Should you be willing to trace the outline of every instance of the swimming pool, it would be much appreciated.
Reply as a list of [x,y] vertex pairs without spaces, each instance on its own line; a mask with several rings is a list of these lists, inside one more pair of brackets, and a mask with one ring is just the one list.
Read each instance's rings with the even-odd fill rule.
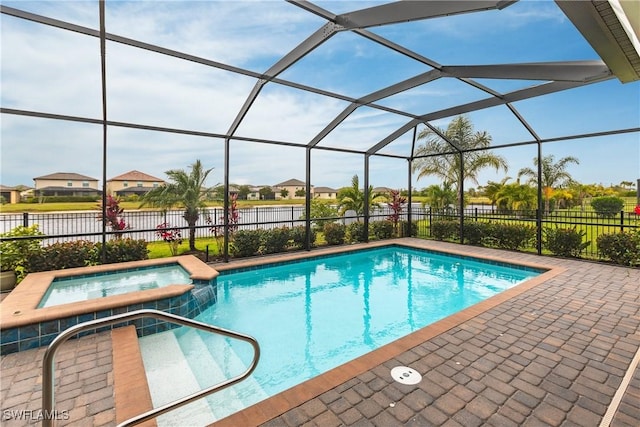
[[[250,380],[207,398],[212,418],[218,419],[309,379],[540,274],[542,270],[501,263],[494,263],[399,246],[389,246],[380,248],[256,268],[223,272],[217,277],[218,301],[196,318],[201,321],[252,335],[259,341],[262,349],[261,359]],[[199,389],[240,373],[249,362],[251,355],[250,346],[215,336],[178,329],[170,332],[175,338],[175,344],[184,354]],[[151,377],[162,378],[160,372],[155,370],[148,376],[155,406],[170,400],[167,396],[153,396],[154,390],[162,389]],[[141,348],[145,365],[155,350],[141,341]]]
[[60,277],[54,279],[38,305],[41,308],[104,297],[157,288],[171,284],[188,284],[192,283],[189,273],[177,263],[173,264],[132,269],[126,269],[115,272],[108,272],[97,274],[91,274],[67,277]]

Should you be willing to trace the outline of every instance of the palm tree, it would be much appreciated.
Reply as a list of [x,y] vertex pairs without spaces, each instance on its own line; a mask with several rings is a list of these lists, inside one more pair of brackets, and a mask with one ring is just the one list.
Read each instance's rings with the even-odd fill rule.
[[499,210],[517,211],[520,210],[531,210],[535,208],[536,193],[533,187],[515,182],[517,183],[505,184],[496,196],[496,202]]
[[[474,184],[479,185],[477,178],[480,171],[487,167],[492,167],[498,172],[501,168],[506,172],[508,168],[506,160],[501,156],[493,154],[486,150],[480,150],[490,146],[492,138],[486,131],[474,132],[473,123],[465,116],[458,116],[451,121],[446,130],[437,128],[437,131],[463,151],[464,180],[471,180]],[[413,173],[418,172],[418,179],[432,175],[441,178],[444,183],[453,185],[457,192],[458,203],[463,200],[462,188],[460,184],[463,179],[460,169],[460,155],[456,153],[450,154],[457,150],[430,128],[426,128],[418,133],[418,139],[425,139],[424,145],[419,146],[416,150],[415,157],[418,157],[413,164]]]
[[205,187],[205,182],[209,174],[214,168],[204,170],[199,159],[194,164],[189,167],[191,169],[190,173],[178,169],[165,172],[170,182],[165,185],[157,187],[153,189],[143,196],[140,207],[147,205],[160,208],[166,211],[171,208],[176,206],[180,206],[184,208],[184,212],[183,217],[187,223],[189,231],[189,247],[190,251],[195,251],[195,230],[196,224],[200,217],[200,210],[206,206],[205,201],[208,198],[210,190]]
[[427,194],[429,204],[432,209],[437,211],[447,209],[450,205],[454,203],[456,198],[456,192],[451,189],[451,185],[445,182],[442,187],[438,185],[434,184],[425,189],[425,193]]
[[503,189],[507,182],[512,177],[508,177],[503,178],[500,182],[488,181],[486,186],[484,186],[483,191],[484,196],[490,199],[492,207],[496,205],[499,193]]
[[[357,175],[352,176],[352,185],[349,187],[344,187],[338,191],[337,198],[340,215],[344,215],[345,211],[352,210],[356,212],[358,222],[360,216],[364,214],[365,207],[364,200],[365,192],[359,188],[359,179]],[[379,201],[385,197],[382,193],[373,193],[373,186],[370,185],[368,190],[369,198],[368,203],[370,212],[374,206],[377,206]]]
[[[554,155],[543,156],[541,162],[541,168],[542,172],[540,182],[542,186],[543,196],[545,204],[544,209],[545,216],[549,214],[550,208],[550,201],[553,194],[554,188],[561,188],[570,185],[573,180],[571,176],[566,170],[568,164],[572,163],[579,164],[579,160],[572,156],[564,157],[554,164]],[[531,168],[522,168],[518,173],[518,178],[524,176],[529,178],[529,182],[537,184],[538,178],[537,170]],[[537,169],[538,157],[534,157],[534,164]]]

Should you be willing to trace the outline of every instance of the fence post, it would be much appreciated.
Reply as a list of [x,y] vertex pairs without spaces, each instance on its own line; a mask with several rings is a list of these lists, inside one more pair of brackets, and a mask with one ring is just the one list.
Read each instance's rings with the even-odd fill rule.
[[476,206],[474,209],[474,220],[477,221],[478,219],[478,209]]
[[291,228],[295,227],[294,226],[294,206],[291,206]]
[[624,210],[621,210],[620,213],[620,231],[623,232],[624,232]]
[[24,212],[23,215],[23,225],[24,227],[28,227],[29,225],[29,214],[28,212]]
[[428,216],[429,220],[429,237],[433,236],[432,235],[431,229],[432,221],[432,209],[430,205],[429,210]]

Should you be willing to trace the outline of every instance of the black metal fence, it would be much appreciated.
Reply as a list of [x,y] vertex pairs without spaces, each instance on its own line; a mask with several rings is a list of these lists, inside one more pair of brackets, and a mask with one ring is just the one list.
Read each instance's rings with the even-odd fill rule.
[[[597,247],[597,239],[599,235],[640,230],[640,216],[632,209],[627,209],[610,216],[602,216],[591,210],[559,210],[542,215],[540,221],[542,238],[544,241],[544,230],[548,228],[556,228],[573,229],[584,234],[583,241],[590,243],[582,253],[583,258],[596,259],[600,257]],[[471,221],[526,225],[536,228],[538,223],[536,210],[523,210],[507,212],[500,212],[493,209],[482,208],[464,209],[463,213],[465,224]],[[431,227],[432,221],[445,220],[460,221],[460,216],[455,210],[432,210],[428,208],[418,212],[412,212],[413,220],[418,222],[418,236],[432,238]],[[537,242],[533,241],[529,249],[537,248]]]
[[[36,213],[4,214],[0,215],[0,232],[4,233],[18,226],[30,226],[36,224],[44,235],[44,244],[56,241],[68,241],[82,239],[98,242],[102,239],[102,223],[95,212],[63,212],[59,213]],[[541,228],[574,228],[585,233],[584,241],[591,242],[582,255],[587,258],[599,258],[596,242],[599,235],[640,229],[640,216],[631,209],[625,209],[612,217],[602,217],[592,211],[568,210],[559,210],[541,216]],[[305,225],[304,214],[304,206],[262,206],[258,207],[238,209],[237,230],[266,229],[285,226],[289,227]],[[166,222],[169,227],[187,230],[187,224],[180,209],[166,212],[154,211],[129,211],[125,213],[124,218],[129,228],[122,232],[125,236],[150,242],[163,240],[156,232],[156,227]],[[464,221],[493,222],[537,226],[537,211],[522,211],[500,212],[489,206],[480,205],[463,210]],[[411,220],[416,228],[418,237],[431,238],[431,223],[440,220],[460,220],[460,215],[455,209],[436,210],[414,203],[411,210]],[[196,238],[214,237],[214,226],[219,234],[223,233],[224,213],[223,208],[208,208],[203,213],[196,227]],[[386,219],[393,213],[387,206],[376,208],[370,213],[369,223]],[[326,219],[348,224],[363,220],[362,216],[357,216],[352,212],[348,212],[342,217],[335,217]],[[400,221],[408,221],[409,213],[406,207],[400,216]]]

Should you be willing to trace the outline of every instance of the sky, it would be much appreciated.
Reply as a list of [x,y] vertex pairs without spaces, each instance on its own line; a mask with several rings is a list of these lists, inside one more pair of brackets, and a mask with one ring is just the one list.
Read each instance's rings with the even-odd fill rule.
[[[285,1],[106,1],[106,32],[175,50],[262,74],[327,21]],[[107,119],[113,121],[226,134],[257,80],[253,78],[108,41],[106,47],[107,93]],[[552,0],[520,1],[504,9],[376,27],[368,30],[442,65],[467,65],[596,60],[598,56]],[[0,18],[0,103],[2,107],[97,119],[102,117],[99,39],[81,34],[45,26],[2,14]],[[103,138],[101,125],[1,114],[0,119],[0,185],[34,185],[33,178],[57,172],[74,172],[103,181]],[[350,32],[339,32],[280,74],[278,78],[357,98],[427,71],[432,68]],[[512,104],[542,139],[640,127],[640,82],[623,84],[616,79]],[[186,169],[198,159],[211,171],[208,186],[224,181],[224,139],[114,127],[107,128],[106,179],[137,170],[164,180],[170,169]],[[234,136],[306,144],[348,106],[348,102],[268,82],[236,130]],[[640,133],[633,133],[542,144],[543,155],[574,156],[581,162],[567,169],[578,182],[608,185],[640,179]],[[230,183],[271,186],[292,178],[305,180],[305,148],[232,140],[230,144]],[[317,145],[321,147],[340,147],[361,151],[368,149],[410,121],[407,117],[362,105]],[[378,101],[379,105],[420,115],[489,97],[457,79],[443,78]],[[353,174],[364,180],[364,155],[316,149],[311,151],[311,185],[338,188],[349,185]],[[95,29],[99,26],[98,1],[0,1],[4,5]],[[492,135],[492,145],[510,144],[534,139],[505,106],[499,106],[466,114],[476,129]],[[537,145],[492,150],[507,159],[509,171],[483,170],[476,183],[466,181],[465,188],[516,176],[521,168],[534,166]],[[404,159],[373,156],[370,160],[370,183],[375,186],[408,188],[408,162]],[[381,4],[368,1],[319,1],[314,3],[337,14]],[[475,79],[502,94],[541,83],[531,81]],[[413,134],[408,132],[380,151],[385,154],[409,155]],[[419,189],[438,182],[434,177],[411,177],[412,186]],[[445,129],[452,117],[430,123]]]

